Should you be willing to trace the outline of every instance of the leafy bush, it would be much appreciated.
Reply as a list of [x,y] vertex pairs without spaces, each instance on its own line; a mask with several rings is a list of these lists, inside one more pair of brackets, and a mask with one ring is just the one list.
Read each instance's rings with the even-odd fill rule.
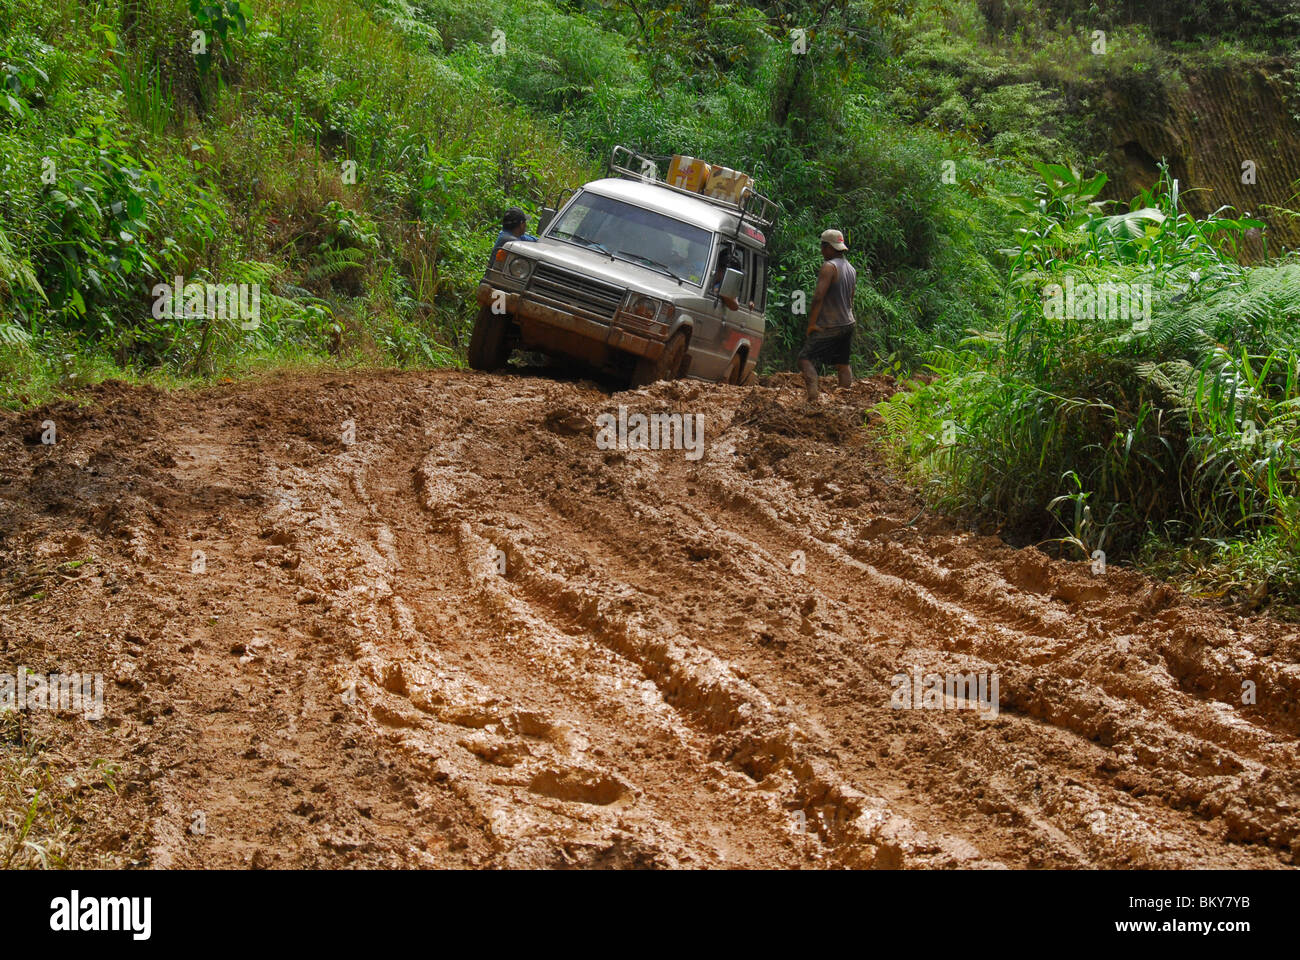
[[[1097,548],[1131,556],[1147,537],[1214,543],[1259,536],[1300,550],[1300,302],[1300,260],[1243,268],[1231,257],[1236,239],[1257,221],[1218,216],[1200,222],[1182,212],[1176,185],[1166,174],[1125,213],[1107,214],[1095,200],[1105,177],[1083,177],[1065,166],[1039,164],[1043,180],[1029,196],[1006,198],[1019,215],[1021,243],[1014,254],[1003,324],[931,357],[933,378],[881,405],[885,436],[944,505],[1038,540],[1057,533],[1086,554]],[[1124,290],[1148,288],[1139,311],[1093,308],[1060,313],[1046,294],[1074,284],[1109,284]]]
[[[254,9],[236,0],[143,0],[86,6],[70,1],[0,0],[0,169],[5,173],[0,209],[0,342],[20,369],[44,385],[57,381],[58,367],[35,362],[71,334],[81,351],[105,357],[109,368],[215,374],[261,355],[344,357],[349,351],[393,362],[447,362],[472,315],[472,293],[503,207],[517,202],[533,207],[561,185],[587,178],[583,162],[551,141],[528,117],[493,100],[490,94],[440,60],[441,38],[405,0],[372,4],[373,18],[351,0],[270,1]],[[193,317],[153,317],[149,292],[157,280],[240,282],[251,264],[263,264],[265,316],[256,331]],[[423,291],[437,291],[433,301],[391,296],[388,270],[419,261]],[[440,238],[433,263],[402,250],[421,221]],[[191,30],[207,32],[205,54],[191,50]]]

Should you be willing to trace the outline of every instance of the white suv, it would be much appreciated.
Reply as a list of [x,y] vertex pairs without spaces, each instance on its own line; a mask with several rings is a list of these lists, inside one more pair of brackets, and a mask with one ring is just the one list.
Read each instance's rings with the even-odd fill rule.
[[634,385],[684,376],[740,384],[751,379],[764,338],[767,257],[765,233],[775,225],[776,204],[751,190],[737,203],[669,185],[656,175],[666,158],[649,158],[617,146],[610,159],[610,176],[585,185],[542,214],[538,242],[515,240],[504,244],[488,267],[478,292],[479,311],[469,349],[470,366],[489,371],[503,366],[515,347],[568,356],[627,375]]

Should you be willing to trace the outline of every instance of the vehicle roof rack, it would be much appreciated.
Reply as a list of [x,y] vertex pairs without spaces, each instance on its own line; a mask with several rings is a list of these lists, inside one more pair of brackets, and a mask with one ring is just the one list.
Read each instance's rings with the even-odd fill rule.
[[740,203],[717,197],[713,197],[668,183],[658,172],[668,170],[672,159],[672,155],[662,156],[644,154],[617,144],[611,152],[608,168],[609,175],[653,184],[739,214],[741,221],[774,229],[780,209],[777,203],[769,198],[752,190],[746,190]]

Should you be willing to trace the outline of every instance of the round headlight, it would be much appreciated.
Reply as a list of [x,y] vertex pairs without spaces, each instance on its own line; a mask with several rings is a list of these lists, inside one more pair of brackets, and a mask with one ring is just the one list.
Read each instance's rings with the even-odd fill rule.
[[532,262],[527,258],[519,256],[513,256],[510,260],[507,266],[507,271],[509,275],[515,279],[520,280],[527,278],[531,271],[532,267]]
[[646,296],[636,296],[630,303],[628,312],[634,315],[647,319],[654,319],[659,306],[658,301]]

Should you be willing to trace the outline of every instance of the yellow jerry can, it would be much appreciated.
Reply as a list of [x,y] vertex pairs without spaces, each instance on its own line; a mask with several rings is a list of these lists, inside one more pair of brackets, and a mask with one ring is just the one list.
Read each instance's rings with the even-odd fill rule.
[[752,178],[745,174],[730,168],[722,167],[715,167],[711,173],[706,191],[706,195],[735,203],[739,202],[745,190],[752,189]]
[[692,191],[699,192],[703,190],[710,177],[711,169],[710,165],[699,159],[683,155],[674,155],[670,165],[667,181],[670,185]]

